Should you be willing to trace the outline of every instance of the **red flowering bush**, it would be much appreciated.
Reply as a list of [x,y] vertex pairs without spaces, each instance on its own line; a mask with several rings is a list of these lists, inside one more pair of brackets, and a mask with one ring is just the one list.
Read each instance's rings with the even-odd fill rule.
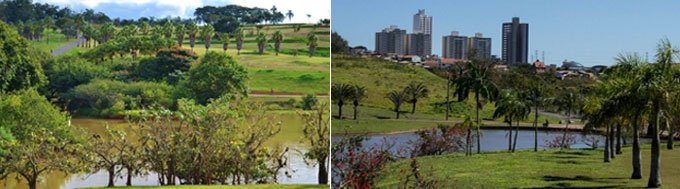
[[573,146],[576,142],[576,138],[573,132],[569,131],[565,131],[563,130],[561,131],[555,130],[551,132],[556,134],[556,136],[549,140],[545,140],[545,144],[543,146],[548,148],[555,149],[559,148],[562,149],[568,149],[572,144]]
[[[416,158],[411,158],[410,168],[401,170],[398,175],[400,178],[400,184],[398,188],[439,188],[441,184],[447,182],[450,178],[444,179],[434,179],[434,171],[433,166],[429,166],[429,173],[424,175],[420,173],[420,168],[418,162]],[[402,176],[406,176],[403,179]]]
[[395,143],[388,141],[387,137],[383,138],[382,145],[376,144],[372,147],[364,149],[361,143],[366,138],[359,136],[346,136],[341,141],[333,143],[332,152],[332,185],[336,188],[370,188],[374,185],[374,180],[385,167],[387,163],[392,162],[396,157],[389,151]]
[[420,130],[415,133],[420,137],[417,140],[408,142],[412,144],[411,153],[411,157],[415,157],[429,155],[439,155],[443,154],[463,151],[465,147],[465,143],[463,139],[466,135],[466,130],[462,129],[458,127],[452,127],[444,125],[440,125],[436,128]]

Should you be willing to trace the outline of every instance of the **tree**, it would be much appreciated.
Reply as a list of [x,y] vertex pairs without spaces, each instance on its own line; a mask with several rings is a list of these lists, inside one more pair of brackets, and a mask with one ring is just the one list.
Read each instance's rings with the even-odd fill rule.
[[103,42],[107,42],[108,41],[112,38],[115,32],[115,29],[112,23],[111,22],[107,22],[103,24],[101,28],[100,28],[103,41]]
[[230,34],[228,33],[224,33],[218,32],[217,35],[219,38],[223,43],[223,50],[226,54],[226,52],[228,48],[228,46],[230,42]]
[[237,63],[232,57],[222,53],[208,52],[200,59],[200,63],[193,65],[187,73],[187,78],[181,83],[184,88],[188,89],[188,95],[201,104],[205,104],[210,98],[217,98],[225,95],[238,93],[243,95],[247,95],[247,89],[246,82],[248,79],[247,69],[242,65]]
[[188,26],[187,27],[187,32],[190,38],[190,46],[193,52],[193,50],[195,44],[196,34],[198,33],[198,29],[197,25],[193,22],[190,22]]
[[318,45],[318,42],[319,38],[312,32],[310,32],[307,37],[307,46],[309,46],[309,49],[310,57],[314,56],[314,54],[315,50]]
[[216,22],[213,25],[216,31],[224,33],[230,33],[232,32],[240,26],[241,24],[237,19],[237,18],[232,16],[228,16],[220,19]]
[[530,106],[534,109],[534,119],[533,123],[534,129],[534,152],[537,152],[538,148],[538,120],[539,114],[538,109],[543,106],[546,100],[545,97],[546,89],[546,85],[544,80],[538,76],[534,75],[532,82],[529,86],[527,95],[529,102]]
[[94,135],[89,149],[95,156],[93,163],[93,170],[97,171],[104,168],[108,173],[108,187],[114,187],[114,178],[120,174],[120,172],[117,167],[121,166],[127,149],[129,144],[124,131],[113,129],[106,125],[105,126],[105,131],[104,136]]
[[331,52],[335,54],[336,53],[341,53],[348,54],[350,49],[348,45],[346,40],[345,40],[336,32],[332,32],[331,37]]
[[275,42],[275,49],[276,55],[277,57],[280,49],[280,44],[283,39],[283,34],[279,31],[277,31],[272,34],[272,38],[271,40]]
[[395,107],[394,111],[397,113],[396,118],[397,119],[399,119],[400,109],[401,104],[408,101],[409,99],[408,94],[402,91],[393,91],[389,93],[388,93],[386,97],[387,98],[392,102]]
[[510,141],[509,150],[514,153],[516,147],[518,132],[519,134],[519,124],[520,120],[526,119],[531,112],[531,108],[526,96],[523,92],[517,91],[513,91],[504,93],[502,98],[498,99],[500,100],[496,102],[496,109],[493,115],[494,118],[504,117],[510,123],[509,138],[512,139],[512,121],[515,121],[517,124],[517,130],[515,133],[514,145]]
[[3,70],[0,76],[0,91],[11,91],[40,86],[46,81],[45,78],[42,67],[37,59],[33,57],[28,47],[28,43],[25,38],[20,37],[10,26],[1,21],[0,22],[0,40],[0,53],[0,70]]
[[417,102],[419,98],[424,98],[428,96],[429,92],[429,90],[422,82],[420,83],[411,82],[404,90],[404,92],[408,95],[409,99],[409,102],[413,104],[412,114],[416,113],[415,112]]
[[334,83],[331,87],[331,99],[337,103],[339,110],[339,119],[343,119],[342,114],[342,106],[346,103],[344,102],[350,99],[351,99],[355,89],[352,85],[341,83]]
[[[467,71],[465,75],[458,79],[456,83],[457,87],[456,92],[462,99],[466,99],[470,93],[474,93],[476,105],[476,125],[480,125],[479,110],[482,106],[480,101],[480,97],[493,101],[497,94],[498,89],[491,79],[492,75],[493,65],[477,58],[476,58],[469,62],[465,65]],[[481,153],[480,131],[478,126],[477,129],[477,154]]]
[[242,45],[244,37],[244,33],[243,29],[239,27],[240,28],[236,29],[234,36],[236,40],[237,48],[237,55],[240,55],[240,50],[242,49]]
[[[45,25],[45,29],[49,32],[51,28],[52,28],[54,24],[54,21],[51,16],[50,18],[49,16],[43,19],[43,24]],[[49,44],[49,33],[47,36],[46,43]]]
[[354,120],[358,119],[357,118],[357,114],[358,108],[360,101],[367,97],[367,88],[362,86],[356,85],[353,86],[354,89],[351,100],[352,99],[354,107]]
[[83,130],[75,131],[74,127],[68,124],[69,117],[54,106],[45,98],[39,95],[37,91],[30,89],[22,90],[0,95],[0,118],[0,128],[11,133],[11,137],[4,137],[0,142],[0,148],[3,152],[0,156],[0,170],[6,170],[5,174],[15,173],[27,180],[30,189],[36,189],[36,184],[40,176],[55,171],[61,171],[69,173],[83,172],[85,167],[80,165],[87,156],[82,148],[85,140],[79,135]]
[[174,29],[173,24],[168,21],[164,23],[163,27],[162,31],[163,29],[163,35],[166,37],[164,38],[168,38],[172,37],[172,36]]
[[288,16],[289,22],[291,21],[293,16],[294,16],[294,12],[293,14],[292,10],[288,10],[288,12],[286,14],[287,18]]
[[214,28],[210,25],[208,24],[202,27],[201,28],[201,36],[203,36],[206,49],[206,52],[208,52],[211,44],[211,38],[214,33]]
[[174,32],[175,30],[175,35],[177,38],[177,42],[180,47],[182,47],[184,36],[186,32],[186,30],[182,24],[180,24],[176,26]]
[[148,22],[144,21],[142,22],[141,23],[140,29],[142,33],[142,34],[146,36],[147,35],[148,35],[151,28],[151,27]]
[[[572,112],[577,110],[579,105],[578,98],[580,98],[578,94],[572,91],[570,91],[560,96],[558,100],[556,101],[558,106],[560,110],[564,111],[567,115],[567,119],[565,127],[563,134],[562,143],[561,147],[563,148],[565,147],[565,143],[566,137],[571,119],[570,120]],[[566,89],[569,90],[571,89]]]
[[265,46],[267,43],[268,42],[267,37],[265,33],[258,33],[256,38],[257,44],[258,42],[258,46],[259,54],[262,55],[263,53],[263,49],[264,51]]
[[110,71],[104,67],[94,64],[74,55],[67,55],[65,56],[59,57],[53,60],[49,60],[44,66],[46,75],[50,82],[45,86],[49,97],[54,97],[64,95],[75,86],[88,83],[91,80],[97,78],[107,78],[111,77]]
[[159,81],[166,81],[170,84],[174,84],[181,80],[185,74],[196,61],[199,57],[193,52],[182,48],[172,47],[158,50],[154,58],[147,58],[141,60],[135,69],[134,74],[141,79],[145,79]]
[[328,184],[328,179],[330,143],[330,121],[326,114],[328,108],[326,104],[316,105],[313,111],[308,113],[304,112],[297,112],[302,118],[305,124],[304,123],[303,133],[307,142],[311,147],[309,151],[304,154],[305,161],[310,160],[314,161],[319,166],[318,179],[318,184]]

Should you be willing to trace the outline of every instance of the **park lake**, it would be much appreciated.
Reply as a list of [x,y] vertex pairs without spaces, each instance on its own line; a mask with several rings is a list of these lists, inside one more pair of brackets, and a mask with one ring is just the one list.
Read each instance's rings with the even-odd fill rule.
[[[282,170],[279,176],[281,184],[316,184],[318,167],[305,164],[301,154],[305,152],[308,146],[302,142],[302,129],[303,125],[302,121],[297,114],[290,112],[284,112],[282,113],[271,113],[275,120],[280,120],[282,124],[280,132],[266,142],[267,146],[272,147],[279,145],[290,148],[287,154],[289,163],[288,170]],[[108,181],[108,173],[103,170],[93,173],[65,174],[62,172],[53,172],[44,176],[38,184],[38,188],[51,189],[59,189],[101,186],[106,186]],[[111,126],[131,132],[130,129],[124,129],[128,127],[127,121],[120,119],[72,118],[72,125],[84,128],[92,133],[102,134],[105,130],[102,124],[107,123]],[[154,186],[159,185],[157,174],[150,171],[148,175],[133,177],[132,182],[133,185],[149,185]],[[0,184],[0,188],[6,188],[27,189],[28,185],[24,179],[20,177],[20,184],[14,178],[18,175],[10,175],[5,183]],[[127,179],[118,177],[115,181],[116,186],[124,186]],[[285,177],[285,172],[289,173],[291,177]]]

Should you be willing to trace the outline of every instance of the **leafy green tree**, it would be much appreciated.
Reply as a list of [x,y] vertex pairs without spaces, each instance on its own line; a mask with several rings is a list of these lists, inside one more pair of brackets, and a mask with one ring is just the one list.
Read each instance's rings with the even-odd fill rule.
[[174,47],[162,49],[157,51],[155,58],[148,58],[141,60],[135,71],[135,75],[142,79],[146,79],[158,81],[164,80],[171,84],[177,83],[190,68],[199,57],[194,52],[180,48]]
[[[45,25],[45,29],[49,32],[52,28],[54,25],[54,19],[51,17],[48,16],[43,19],[43,24]],[[46,42],[48,45],[49,43],[49,34],[45,36],[47,37]]]
[[267,40],[267,35],[264,33],[258,33],[256,39],[258,46],[259,54],[262,55],[263,53],[264,48],[268,41]]
[[67,55],[48,61],[45,65],[45,73],[50,82],[45,86],[48,92],[50,97],[62,96],[63,95],[76,86],[88,83],[93,79],[98,78],[110,78],[111,76],[110,71],[105,67],[91,63],[75,55]]
[[293,16],[294,16],[294,12],[293,14],[292,10],[288,10],[288,12],[286,14],[287,18],[288,16],[289,22],[291,21]]
[[0,118],[0,127],[11,133],[10,140],[0,140],[0,150],[7,153],[0,153],[0,170],[5,170],[4,174],[15,173],[27,180],[30,189],[35,189],[37,181],[41,175],[48,174],[53,171],[72,173],[83,171],[82,161],[87,157],[83,149],[84,139],[78,134],[85,131],[74,131],[75,128],[68,124],[69,118],[66,114],[61,112],[43,97],[39,95],[37,91],[31,89],[17,91],[7,94],[0,95]]
[[344,106],[345,102],[352,98],[352,96],[354,93],[354,88],[352,85],[341,83],[334,83],[331,87],[331,99],[337,103],[339,111],[339,119],[343,119],[342,114],[342,106]]
[[[496,103],[496,108],[493,115],[494,118],[505,117],[510,124],[509,137],[509,151],[514,152],[516,148],[518,134],[519,132],[519,122],[522,120],[527,118],[531,111],[531,108],[526,96],[525,93],[518,91],[514,91],[510,92],[505,92],[501,98]],[[514,145],[512,141],[512,121],[515,121],[517,125],[516,128],[514,143]]]
[[242,45],[244,37],[244,32],[242,28],[237,28],[239,29],[236,29],[234,36],[236,40],[237,46],[237,55],[240,55],[240,50],[242,49]]
[[[482,106],[480,101],[480,97],[492,101],[497,96],[498,90],[497,86],[492,80],[492,75],[493,65],[483,60],[474,60],[466,63],[465,68],[467,70],[466,74],[459,78],[456,83],[457,86],[456,93],[460,95],[461,99],[466,99],[470,93],[474,94],[476,105],[476,125],[480,125],[479,110]],[[477,154],[481,153],[480,134],[479,127],[477,127]]]
[[180,24],[176,26],[174,31],[177,38],[177,42],[180,47],[182,47],[183,42],[186,31],[184,25]]
[[275,50],[277,57],[280,49],[280,44],[283,39],[283,34],[279,31],[277,31],[272,34],[272,38],[271,40],[275,42]]
[[312,112],[297,112],[302,118],[305,124],[304,126],[303,133],[305,137],[305,141],[311,146],[310,150],[304,154],[305,161],[312,160],[319,166],[318,179],[318,184],[328,184],[328,176],[330,144],[330,122],[329,118],[326,114],[328,111],[328,106],[325,104],[316,105]]
[[416,113],[415,112],[417,102],[419,98],[423,98],[427,97],[429,93],[429,89],[423,84],[425,83],[419,83],[411,82],[404,90],[404,91],[409,97],[409,102],[413,104],[412,114]]
[[40,86],[45,82],[45,77],[41,66],[39,62],[36,58],[32,57],[29,51],[28,43],[25,38],[20,37],[10,26],[1,21],[0,22],[0,48],[0,70],[3,70],[0,76],[0,91],[11,91]]
[[341,53],[348,54],[350,49],[346,40],[345,40],[336,32],[332,32],[331,37],[331,52],[340,54]]
[[309,49],[310,57],[314,56],[314,54],[315,50],[318,45],[318,42],[319,38],[312,32],[310,32],[307,36],[307,46],[309,46]]
[[148,35],[151,27],[148,22],[144,21],[140,23],[140,30],[144,36]]
[[182,87],[188,90],[188,95],[201,104],[208,102],[208,99],[215,98],[225,95],[238,93],[243,95],[247,95],[247,89],[246,82],[248,79],[247,69],[242,65],[238,64],[232,57],[221,53],[208,52],[200,59],[200,63],[192,66],[187,73],[187,79],[182,82]]
[[193,52],[194,45],[195,47],[196,34],[197,34],[199,30],[198,31],[198,26],[193,22],[189,22],[189,23],[187,26],[187,34],[189,35],[190,41],[190,46]]
[[395,107],[394,110],[397,114],[395,119],[399,119],[400,109],[400,107],[403,103],[408,101],[409,99],[408,94],[402,91],[393,91],[389,93],[388,93],[386,97],[387,98],[393,103]]
[[165,22],[164,26],[163,24],[163,33],[165,37],[165,38],[169,38],[172,37],[173,32],[175,27],[173,27],[172,22],[171,24],[168,20],[168,22]]
[[103,42],[106,42],[110,40],[113,36],[115,32],[115,29],[112,23],[110,22],[105,22],[100,29],[101,30],[101,34],[103,39]]
[[104,125],[105,129],[105,132],[103,136],[97,135],[92,136],[94,140],[90,141],[89,149],[94,155],[94,159],[92,163],[93,170],[97,171],[104,168],[108,173],[108,187],[114,187],[114,178],[120,175],[120,171],[122,163],[129,145],[130,145],[125,133],[126,132],[111,128],[107,125]]
[[209,24],[206,25],[201,27],[201,35],[204,39],[205,46],[206,48],[206,52],[208,52],[211,44],[210,45],[212,35],[214,34],[214,28]]

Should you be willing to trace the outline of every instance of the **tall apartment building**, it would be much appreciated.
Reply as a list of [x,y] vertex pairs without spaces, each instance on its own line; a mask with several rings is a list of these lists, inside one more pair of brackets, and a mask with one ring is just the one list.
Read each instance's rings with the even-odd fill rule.
[[491,45],[492,43],[491,38],[487,38],[483,37],[482,33],[475,33],[475,36],[473,37],[468,38],[468,43],[467,41],[468,49],[478,49],[477,56],[483,57],[489,59],[491,58]]
[[385,28],[380,32],[376,32],[375,37],[375,51],[379,53],[387,53],[406,54],[406,51],[404,47],[405,41],[406,30],[400,30],[397,26],[393,25],[389,28]]
[[430,56],[432,49],[432,38],[431,40],[432,32],[432,16],[429,16],[425,15],[425,9],[421,10],[419,9],[417,15],[416,13],[413,17],[413,33],[416,34],[420,34],[420,33],[429,35],[430,36],[429,40],[425,42],[424,51],[427,52],[431,52],[426,54]]
[[417,55],[421,57],[424,57],[432,54],[431,52],[431,48],[427,48],[432,46],[431,45],[431,35],[422,33],[414,33],[412,34],[407,34],[405,40],[405,47],[404,47],[406,51],[405,54],[412,55]]
[[442,43],[442,57],[445,58],[461,59],[465,60],[467,59],[468,39],[466,36],[460,36],[459,37],[458,32],[454,31],[450,33],[452,34],[451,35],[445,36],[443,36]]
[[528,23],[520,23],[520,22],[518,17],[513,17],[511,23],[502,23],[502,61],[506,62],[509,66],[513,66],[518,62],[527,63],[528,47]]

